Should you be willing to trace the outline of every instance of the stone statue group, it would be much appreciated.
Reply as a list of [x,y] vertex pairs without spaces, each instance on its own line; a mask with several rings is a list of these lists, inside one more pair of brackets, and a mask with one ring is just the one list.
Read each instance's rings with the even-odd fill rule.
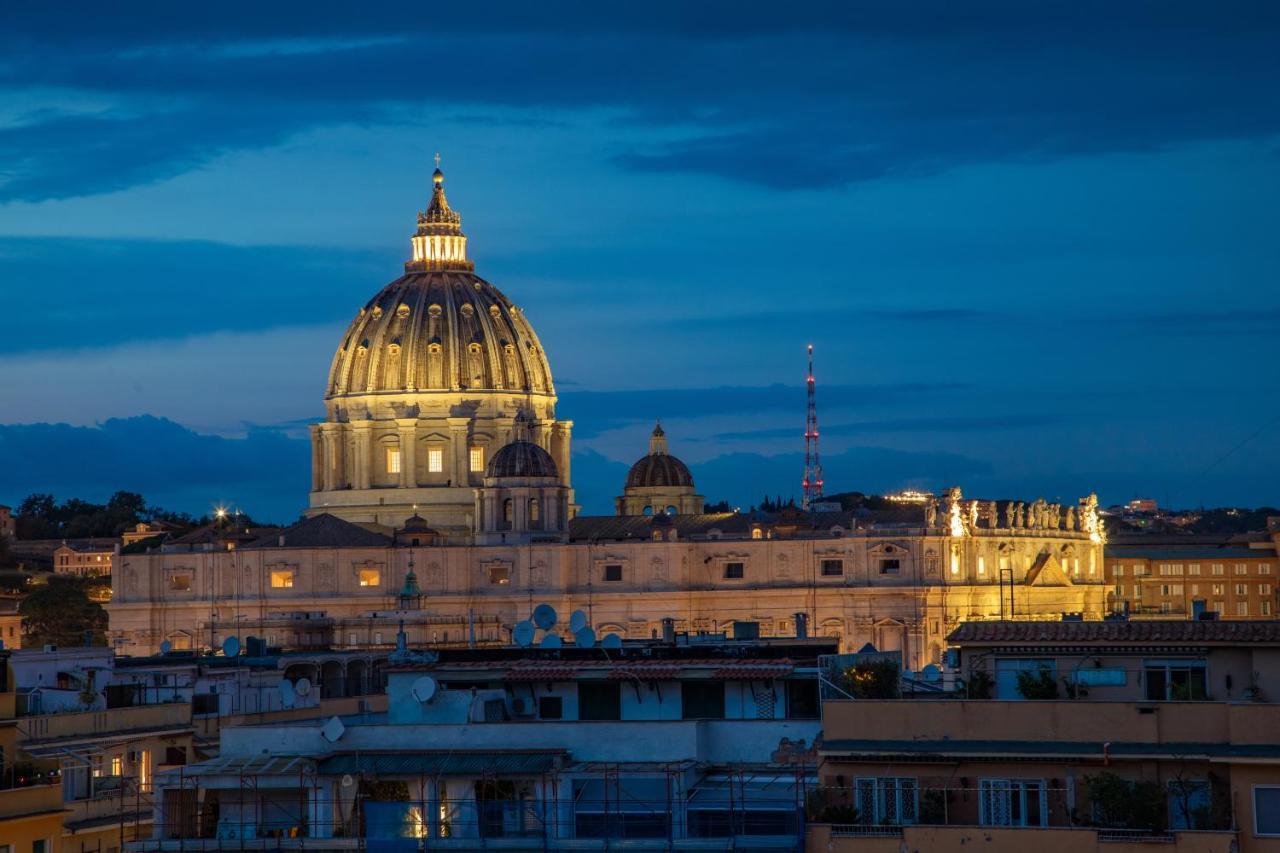
[[[1080,498],[1076,506],[1048,502],[1041,497],[1032,502],[1008,501],[1003,506],[1003,525],[999,524],[1001,512],[997,501],[963,500],[959,487],[951,487],[942,500],[942,523],[955,531],[958,525],[970,530],[981,527],[1056,531],[1060,530],[1093,533],[1099,529],[1097,495],[1093,494]],[[937,526],[939,522],[939,500],[933,498],[925,505],[925,519],[927,528]]]

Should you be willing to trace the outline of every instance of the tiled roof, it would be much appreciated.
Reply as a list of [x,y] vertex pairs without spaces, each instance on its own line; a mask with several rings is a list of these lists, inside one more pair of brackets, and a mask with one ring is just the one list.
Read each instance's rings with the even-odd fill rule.
[[1050,644],[1103,642],[1145,644],[1159,643],[1280,644],[1280,621],[1244,620],[1224,621],[1176,620],[1148,620],[1118,621],[972,621],[963,623],[948,636],[948,642],[956,645],[1013,644],[1041,643]]
[[289,527],[242,546],[246,548],[273,548],[277,547],[294,548],[319,547],[385,547],[391,544],[390,538],[329,514],[325,513],[301,521]]

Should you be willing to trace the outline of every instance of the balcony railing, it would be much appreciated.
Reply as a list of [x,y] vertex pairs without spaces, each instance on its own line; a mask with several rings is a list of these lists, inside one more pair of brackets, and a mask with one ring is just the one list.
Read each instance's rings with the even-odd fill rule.
[[191,704],[179,703],[53,714],[19,718],[19,725],[27,744],[51,740],[184,728],[191,726]]

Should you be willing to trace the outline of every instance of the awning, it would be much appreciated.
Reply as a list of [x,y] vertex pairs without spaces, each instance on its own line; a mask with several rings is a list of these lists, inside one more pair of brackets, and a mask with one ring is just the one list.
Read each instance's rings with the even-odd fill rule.
[[380,776],[461,776],[487,774],[528,775],[544,773],[555,769],[563,760],[565,753],[560,751],[521,751],[481,752],[452,751],[444,752],[367,753],[334,755],[319,761],[318,772],[323,775],[367,773]]
[[163,771],[166,777],[190,777],[220,775],[267,776],[301,775],[310,772],[314,765],[313,760],[305,756],[289,755],[258,755],[256,756],[224,756]]
[[718,668],[711,677],[721,680],[766,680],[784,677],[793,673],[795,668],[793,663],[787,659],[778,661],[744,662]]
[[638,679],[642,681],[672,680],[679,677],[682,668],[679,664],[662,662],[647,663],[643,662],[635,662],[617,666],[608,672],[608,679]]

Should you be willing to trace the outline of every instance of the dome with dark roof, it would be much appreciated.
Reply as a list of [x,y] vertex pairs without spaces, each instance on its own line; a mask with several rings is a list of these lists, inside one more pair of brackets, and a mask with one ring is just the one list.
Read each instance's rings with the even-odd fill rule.
[[558,471],[555,461],[549,453],[537,444],[526,440],[516,440],[504,446],[492,457],[487,468],[486,478],[528,478],[541,477],[558,478]]
[[694,487],[691,471],[681,460],[668,453],[665,433],[659,424],[655,426],[651,438],[649,454],[635,462],[629,471],[625,488],[668,487]]

